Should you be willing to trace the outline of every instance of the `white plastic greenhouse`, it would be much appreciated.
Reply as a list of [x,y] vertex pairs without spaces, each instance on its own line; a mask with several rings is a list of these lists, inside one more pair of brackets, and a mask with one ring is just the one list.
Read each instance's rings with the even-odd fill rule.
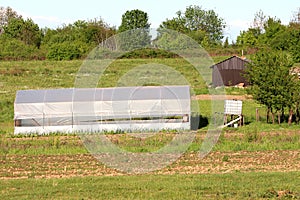
[[189,86],[146,86],[144,87],[91,88],[50,89],[48,90],[23,90],[17,91],[16,97],[14,105],[15,134],[28,133],[36,133],[41,134],[53,132],[63,132],[67,133],[76,132],[92,132],[115,131],[119,130],[126,131],[140,131],[170,129],[190,129],[191,114],[190,107],[190,90]]

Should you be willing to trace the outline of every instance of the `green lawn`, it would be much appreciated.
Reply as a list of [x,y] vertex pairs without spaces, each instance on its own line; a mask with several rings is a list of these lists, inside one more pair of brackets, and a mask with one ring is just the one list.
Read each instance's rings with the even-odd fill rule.
[[31,179],[9,180],[1,180],[0,189],[0,194],[3,199],[271,199],[275,199],[279,197],[287,199],[299,199],[300,195],[299,184],[300,172],[276,173],[264,172],[266,173],[245,173],[223,174],[189,175],[138,175],[126,176],[104,177],[84,177],[51,179]]

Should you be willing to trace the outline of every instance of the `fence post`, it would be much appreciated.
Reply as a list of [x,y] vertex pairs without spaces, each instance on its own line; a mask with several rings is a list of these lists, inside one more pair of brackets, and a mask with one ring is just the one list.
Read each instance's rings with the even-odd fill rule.
[[258,122],[260,117],[259,116],[259,110],[260,109],[256,108],[256,121]]

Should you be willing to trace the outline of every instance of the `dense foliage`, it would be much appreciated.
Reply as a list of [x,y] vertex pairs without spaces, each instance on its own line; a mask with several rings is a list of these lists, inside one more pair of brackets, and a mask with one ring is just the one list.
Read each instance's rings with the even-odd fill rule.
[[[268,47],[272,50],[278,50],[285,51],[289,52],[292,56],[295,62],[300,62],[300,19],[296,18],[291,20],[290,25],[283,25],[279,19],[270,17],[265,17],[261,11],[256,14],[256,15],[252,26],[246,31],[242,31],[237,38],[236,45],[244,47],[261,48]],[[300,16],[300,9],[298,15]]]
[[126,11],[126,13],[122,15],[122,21],[120,26],[118,30],[120,34],[119,35],[118,40],[119,48],[121,48],[121,50],[130,51],[147,47],[150,47],[151,41],[150,29],[150,25],[148,21],[148,14],[140,10],[137,9],[129,11]]
[[89,52],[92,49],[102,42],[116,33],[115,27],[109,27],[101,18],[87,21],[78,20],[72,24],[62,26],[57,28],[58,29],[41,28],[30,19],[24,19],[9,7],[7,8],[0,7],[0,28],[1,32],[0,39],[1,44],[0,49],[0,59],[14,60],[27,59],[45,59],[45,58],[53,60],[68,60],[84,58]]
[[171,19],[168,19],[161,24],[160,27],[162,29],[171,29],[187,35],[195,40],[204,47],[208,47],[218,45],[222,43],[221,39],[223,38],[223,29],[225,28],[225,24],[224,20],[217,15],[214,10],[209,10],[207,11],[198,6],[188,6],[183,14],[181,11],[176,12],[177,16]]
[[255,100],[267,107],[268,111],[272,113],[273,124],[274,122],[274,114],[278,112],[278,122],[280,123],[281,116],[283,116],[285,108],[290,110],[298,107],[299,101],[299,83],[296,76],[291,73],[291,67],[293,66],[293,62],[289,55],[281,51],[270,51],[269,49],[265,49],[258,52],[252,57],[251,61],[247,70],[247,76],[249,81],[252,85],[250,92]]
[[[80,59],[85,58],[92,49],[107,39],[116,34],[121,34],[118,48],[121,50],[129,51],[124,57],[141,57],[146,58],[170,56],[173,57],[174,55],[161,51],[153,50],[145,50],[135,51],[140,48],[154,49],[162,45],[171,49],[181,48],[190,46],[183,42],[187,42],[186,38],[176,37],[176,41],[169,35],[164,34],[164,30],[171,29],[183,34],[193,39],[206,48],[211,55],[225,55],[240,54],[243,50],[245,54],[251,54],[264,47],[269,47],[273,50],[278,50],[285,51],[291,54],[295,62],[300,62],[300,9],[295,12],[294,16],[288,25],[283,25],[279,19],[265,16],[262,11],[258,12],[255,16],[252,26],[246,31],[242,31],[235,42],[231,43],[224,36],[225,21],[213,10],[207,10],[203,9],[199,6],[188,6],[184,12],[178,11],[175,17],[165,20],[158,29],[158,37],[152,42],[149,30],[150,26],[148,14],[138,9],[127,11],[122,15],[122,24],[117,28],[110,26],[100,18],[96,18],[92,20],[79,20],[71,24],[65,24],[55,29],[45,28],[41,28],[31,19],[25,19],[11,8],[0,7],[0,60],[24,60],[39,59],[62,60]],[[134,38],[131,42],[130,38]]]

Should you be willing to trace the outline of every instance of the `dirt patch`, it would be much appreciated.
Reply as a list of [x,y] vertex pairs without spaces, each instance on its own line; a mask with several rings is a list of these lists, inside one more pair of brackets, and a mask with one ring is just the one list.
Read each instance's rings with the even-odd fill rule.
[[241,100],[252,99],[252,96],[246,95],[215,95],[203,94],[201,95],[197,95],[192,97],[192,100],[213,100],[211,99],[216,100]]
[[[268,171],[279,172],[298,171],[300,168],[300,150],[278,150],[276,151],[268,151],[250,152],[246,151],[232,152],[213,152],[204,158],[201,159],[198,153],[189,153],[184,155],[178,160],[170,166],[156,172],[151,172],[154,174],[190,174],[221,173],[244,172],[249,172],[253,171],[258,172]],[[32,155],[9,155],[5,157],[1,157],[0,164],[0,179],[40,178],[54,178],[71,177],[94,176],[109,176],[124,175],[124,173],[118,171],[110,168],[102,164],[90,154],[80,154],[76,155],[40,155],[36,156]]]
[[171,168],[161,170],[161,174],[176,174],[174,173],[183,174],[215,173],[245,172],[262,172],[266,171],[271,172],[279,172],[298,171],[300,167],[300,151],[281,151],[267,151],[251,152],[247,151],[231,152],[213,152],[211,153],[203,159],[199,157],[198,153],[188,154],[184,156],[170,167]]

